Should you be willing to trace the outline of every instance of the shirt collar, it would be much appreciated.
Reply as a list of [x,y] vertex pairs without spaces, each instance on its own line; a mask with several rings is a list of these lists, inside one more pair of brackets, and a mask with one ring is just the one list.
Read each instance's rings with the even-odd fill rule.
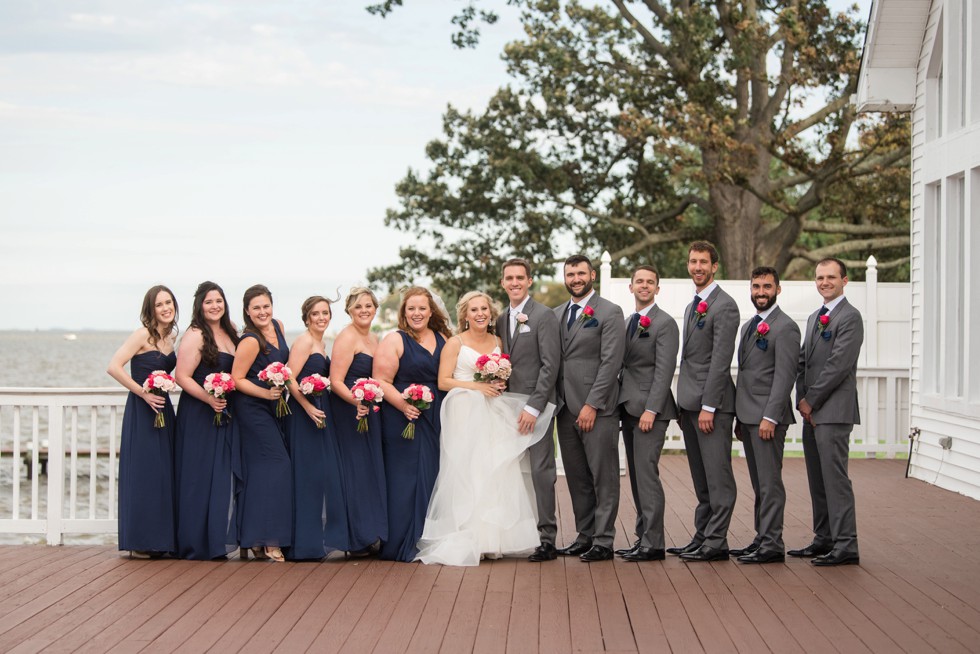
[[529,294],[515,307],[511,307],[509,310],[512,316],[516,316],[516,314],[525,312],[523,311],[530,298]]
[[574,302],[570,302],[570,304],[576,304],[581,307],[586,306],[591,298],[595,293],[594,288],[588,295],[578,301]]
[[702,301],[706,301],[710,296],[718,287],[717,282],[713,282],[700,292],[695,293],[700,297]]
[[648,315],[649,311],[655,306],[655,302],[654,302],[639,310],[635,312],[642,316],[644,316]]
[[760,317],[761,321],[765,321],[771,314],[775,309],[777,305],[774,304],[773,306],[766,310],[756,314]]
[[824,304],[827,309],[828,313],[832,312],[844,299],[844,295],[843,294],[832,300]]

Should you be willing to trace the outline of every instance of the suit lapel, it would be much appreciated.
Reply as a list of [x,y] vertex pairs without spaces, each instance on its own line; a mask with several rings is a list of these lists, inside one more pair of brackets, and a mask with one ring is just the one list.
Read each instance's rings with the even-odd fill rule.
[[[528,322],[531,322],[532,317],[535,308],[533,299],[529,299],[525,305],[523,313],[528,317]],[[517,323],[514,333],[510,347],[512,351],[515,346],[521,334],[521,325]],[[508,333],[509,331],[509,323],[508,325]]]
[[739,365],[741,366],[747,358],[748,354],[750,351],[749,340],[751,337],[750,331],[751,321],[750,319],[742,328],[739,352]]

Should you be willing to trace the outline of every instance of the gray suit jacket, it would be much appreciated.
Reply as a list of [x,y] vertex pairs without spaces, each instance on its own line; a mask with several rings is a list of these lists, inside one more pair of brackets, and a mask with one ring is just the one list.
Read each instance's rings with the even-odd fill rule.
[[565,405],[571,413],[577,415],[586,403],[597,409],[598,416],[615,416],[618,409],[619,374],[622,364],[625,345],[625,329],[622,310],[616,305],[594,293],[587,304],[594,310],[594,316],[587,320],[578,319],[569,331],[565,328],[570,300],[553,310],[558,323],[562,354],[557,386],[558,411]]
[[835,423],[860,424],[856,376],[858,359],[864,336],[863,319],[859,311],[844,298],[836,308],[829,313],[830,322],[822,333],[815,330],[819,310],[809,316],[804,340],[799,356],[796,387],[798,404],[803,398],[811,405],[813,424],[831,424]]
[[741,329],[741,338],[738,354],[739,365],[736,387],[736,416],[741,423],[758,425],[765,416],[783,424],[794,424],[795,420],[791,397],[796,378],[800,344],[800,331],[796,323],[776,306],[765,321],[770,328],[765,337],[758,337],[756,330],[750,330],[752,320],[747,321]]
[[735,390],[730,371],[739,324],[739,312],[735,302],[720,286],[707,298],[708,309],[700,327],[693,317],[693,307],[689,304],[685,314],[683,329],[685,334],[679,375],[677,400],[681,409],[700,412],[702,406],[714,407],[718,411],[735,413]]
[[629,414],[638,418],[646,409],[656,413],[656,420],[670,420],[678,417],[671,386],[676,365],[679,345],[679,330],[674,319],[654,305],[647,314],[651,321],[649,328],[642,332],[638,329],[632,338],[627,336],[620,387],[619,400]]
[[555,404],[556,386],[561,355],[560,337],[557,320],[552,310],[529,298],[523,310],[528,319],[524,328],[519,326],[511,339],[509,325],[509,316],[505,313],[501,315],[499,334],[503,344],[503,351],[511,356],[512,373],[507,385],[510,391],[529,395],[528,406],[541,412],[549,401]]

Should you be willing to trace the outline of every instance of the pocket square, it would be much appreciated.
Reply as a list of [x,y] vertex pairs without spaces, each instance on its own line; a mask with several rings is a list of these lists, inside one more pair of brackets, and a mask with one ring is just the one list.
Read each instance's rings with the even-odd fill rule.
[[761,351],[766,351],[768,346],[768,340],[764,338],[760,338],[756,340],[756,345]]
[[529,326],[525,325],[521,325],[518,329],[518,333],[529,333],[531,332],[531,328]]
[[597,319],[592,318],[583,324],[583,329],[589,329],[598,327],[599,323]]
[[650,333],[647,331],[643,331],[645,332],[640,333],[638,337],[639,338],[648,338],[650,337]]
[[701,321],[700,319],[696,324],[697,328],[699,329],[703,329],[705,322],[702,318]]
[[823,330],[825,331],[821,332],[821,336],[825,341],[829,341],[832,337],[832,331],[828,330]]

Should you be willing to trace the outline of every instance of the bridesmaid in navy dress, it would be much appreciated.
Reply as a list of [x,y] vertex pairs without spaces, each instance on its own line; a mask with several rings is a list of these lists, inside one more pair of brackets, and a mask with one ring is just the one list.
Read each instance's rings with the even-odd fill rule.
[[[203,387],[207,376],[213,373],[231,373],[238,336],[228,314],[226,297],[221,287],[207,280],[200,284],[195,292],[191,323],[180,342],[175,377],[183,391],[177,412],[176,433],[177,533],[178,556],[185,559],[206,560],[224,557],[238,547],[236,491],[241,486],[240,445],[235,417],[233,393],[226,398],[218,398],[207,393]],[[216,413],[222,413],[222,425],[215,425]]]
[[[450,334],[447,319],[426,288],[413,287],[405,291],[399,310],[399,330],[386,336],[377,350],[373,376],[382,384],[385,402],[389,404],[382,412],[382,427],[389,516],[389,537],[381,548],[381,558],[409,562],[417,556],[417,543],[422,534],[427,508],[438,472],[439,458],[440,411],[442,396],[438,389],[438,369],[442,348]],[[432,391],[436,399],[428,409],[420,411],[401,397],[402,390],[414,383],[427,385]],[[401,435],[409,420],[415,420],[415,439],[407,440]]]
[[325,408],[328,400],[326,392],[319,396],[303,396],[298,383],[309,375],[318,374],[329,380],[331,363],[326,354],[323,337],[332,317],[330,301],[318,295],[307,299],[301,307],[302,319],[308,329],[296,339],[291,348],[288,365],[294,373],[294,380],[289,385],[292,414],[289,427],[293,482],[293,540],[286,553],[290,560],[318,560],[333,551],[350,550],[337,438]]
[[276,418],[275,407],[283,391],[282,387],[269,386],[258,379],[258,373],[274,362],[287,363],[289,350],[284,337],[282,324],[273,317],[273,301],[269,289],[262,285],[255,285],[246,290],[243,300],[244,331],[236,352],[231,374],[236,381],[235,416],[240,431],[244,484],[239,505],[241,558],[247,558],[249,548],[255,557],[283,561],[282,547],[289,547],[292,539],[292,483],[291,466],[285,439],[287,417]]
[[[172,292],[166,286],[158,285],[149,289],[144,297],[141,312],[142,327],[133,332],[111,359],[107,372],[129,391],[122,424],[119,467],[118,544],[120,550],[128,550],[133,558],[151,558],[176,551],[175,531],[174,444],[175,415],[170,397],[143,392],[142,385],[150,373],[157,370],[172,371],[177,361],[174,350],[177,331],[178,307]],[[165,427],[154,427],[155,415],[162,412],[165,417]],[[123,366],[130,362],[131,374],[127,374]]]
[[[345,310],[353,322],[342,330],[335,341],[332,351],[331,381],[332,389],[330,404],[332,416],[339,443],[344,476],[347,522],[350,535],[349,550],[354,554],[367,554],[388,538],[388,516],[380,415],[359,404],[352,396],[350,389],[358,378],[372,377],[373,357],[378,346],[378,337],[371,332],[371,325],[377,312],[378,302],[373,292],[364,287],[351,288],[345,302]],[[357,432],[357,420],[367,415],[368,431],[364,433]]]

